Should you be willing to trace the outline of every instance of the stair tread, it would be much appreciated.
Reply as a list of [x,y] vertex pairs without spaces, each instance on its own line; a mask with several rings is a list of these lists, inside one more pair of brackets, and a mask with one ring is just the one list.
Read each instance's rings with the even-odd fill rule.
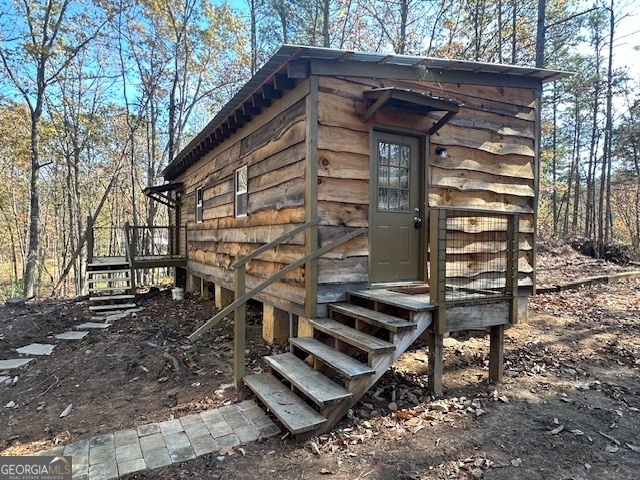
[[137,305],[134,303],[128,303],[124,304],[119,304],[99,305],[95,305],[89,306],[89,310],[94,311],[109,310],[124,309],[135,308]]
[[371,301],[379,302],[412,312],[419,312],[436,310],[435,306],[422,299],[420,295],[401,294],[387,289],[373,289],[371,290],[364,290],[355,292],[351,291],[347,293],[347,298],[356,297]]
[[386,329],[393,332],[400,332],[417,329],[416,324],[394,316],[356,305],[343,302],[329,305],[329,309],[348,316],[362,320],[366,322]]
[[87,273],[91,275],[107,275],[119,273],[123,273],[127,274],[131,272],[129,268],[125,268],[123,269],[101,270],[88,270]]
[[121,295],[108,295],[94,296],[89,298],[90,301],[96,301],[117,300],[127,300],[134,299],[136,295],[127,294],[123,294]]
[[127,289],[124,287],[90,287],[89,290],[90,293],[108,292],[113,291],[123,291]]
[[315,339],[308,337],[289,338],[291,344],[312,355],[320,360],[327,365],[335,370],[344,377],[348,379],[352,379],[375,374],[375,370],[351,357],[342,352],[340,352],[325,344]]
[[291,353],[287,352],[282,354],[264,357],[271,367],[294,385],[315,403],[319,406],[323,406],[339,402],[344,399],[351,398],[352,393],[334,382],[318,371],[314,369],[305,362]]
[[88,263],[87,266],[88,269],[103,269],[111,267],[118,267],[127,268],[129,267],[129,263],[125,261],[121,261],[123,262],[104,263],[106,262],[96,262]]
[[254,392],[267,407],[286,427],[290,431],[295,435],[313,430],[325,424],[328,420],[305,403],[289,389],[270,374],[256,374],[243,377],[244,383]]
[[377,338],[350,327],[334,320],[327,318],[320,318],[310,320],[311,325],[315,328],[321,331],[329,334],[351,345],[373,354],[377,354],[391,352],[395,350],[395,345],[389,342]]

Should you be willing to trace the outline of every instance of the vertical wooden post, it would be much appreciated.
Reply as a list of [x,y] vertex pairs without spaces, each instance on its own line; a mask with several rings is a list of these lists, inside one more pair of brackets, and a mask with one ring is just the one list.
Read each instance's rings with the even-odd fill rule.
[[[242,381],[245,371],[245,343],[246,329],[245,325],[246,319],[246,303],[242,303],[242,305],[235,309],[234,314],[234,385],[239,391],[242,387]],[[246,293],[246,276],[245,265],[241,264],[235,271],[235,297],[236,301]],[[245,258],[239,254],[238,259]]]
[[[306,99],[306,138],[305,199],[305,217],[307,222],[314,220],[318,215],[317,203],[318,199],[318,77],[313,75],[309,77],[310,87],[310,92]],[[314,258],[305,264],[305,317],[310,318],[317,318],[318,266],[318,259]],[[305,247],[305,255],[318,250],[318,226],[314,225],[306,230]]]
[[518,323],[518,267],[519,245],[519,214],[508,215],[507,228],[508,228],[507,245],[506,291],[510,296],[509,323],[514,324]]
[[490,379],[496,382],[501,382],[503,377],[504,349],[504,325],[496,325],[491,327],[490,328],[490,347],[489,370],[489,375]]
[[136,288],[135,267],[134,263],[135,257],[135,241],[132,235],[132,229],[129,223],[127,221],[125,224],[125,237],[127,244],[126,246],[127,258],[129,264],[130,276],[130,284],[129,295],[136,295]]
[[200,292],[201,298],[204,300],[209,300],[210,296],[209,291],[209,282],[203,278],[201,279]]
[[430,278],[430,303],[437,307],[433,326],[435,334],[444,334],[446,330],[446,246],[447,216],[446,210],[438,208],[433,208],[430,212]]
[[445,337],[441,334],[436,334],[429,332],[428,335],[428,346],[429,350],[428,363],[428,382],[429,390],[438,396],[443,394],[443,364],[444,350],[443,339]]
[[87,228],[86,232],[87,244],[87,263],[92,263],[94,254],[94,241],[95,243],[94,235],[92,218],[89,214],[87,217]]

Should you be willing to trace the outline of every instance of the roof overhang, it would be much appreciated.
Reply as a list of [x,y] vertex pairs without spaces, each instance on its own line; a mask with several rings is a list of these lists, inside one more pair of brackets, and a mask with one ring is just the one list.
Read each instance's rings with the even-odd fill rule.
[[171,208],[176,208],[176,200],[172,198],[166,194],[168,192],[181,190],[184,184],[180,182],[175,182],[173,183],[166,183],[162,185],[152,186],[147,187],[142,191],[144,195],[154,200]]
[[364,118],[365,122],[369,121],[376,112],[386,106],[398,109],[412,113],[423,114],[434,112],[444,112],[443,116],[429,129],[428,134],[433,135],[458,113],[460,105],[455,101],[431,96],[423,93],[394,87],[388,87],[386,88],[378,88],[370,90],[364,92],[364,97],[373,103],[365,113]]
[[314,75],[334,75],[367,76],[377,78],[402,79],[530,88],[539,88],[544,83],[568,77],[572,73],[559,71],[509,65],[405,55],[370,53],[315,47],[284,45],[267,62],[236,94],[169,164],[160,174],[167,180],[174,180],[205,155],[223,142],[273,102],[295,87],[298,80]]

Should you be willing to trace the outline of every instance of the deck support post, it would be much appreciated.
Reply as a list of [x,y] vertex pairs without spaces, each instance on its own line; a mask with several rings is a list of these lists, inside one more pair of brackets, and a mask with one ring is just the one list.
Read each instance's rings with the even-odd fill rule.
[[217,284],[216,284],[214,289],[215,293],[214,292],[215,298],[215,306],[217,309],[221,309],[231,304],[234,299],[232,291]]
[[287,340],[289,336],[289,313],[285,311],[268,304],[263,304],[263,322],[262,335],[264,340],[270,343],[275,342],[282,342]]
[[87,241],[87,263],[92,263],[94,254],[94,242],[95,242],[94,238],[93,223],[91,215],[90,214],[87,218],[86,243]]
[[504,350],[504,325],[497,325],[490,327],[490,345],[489,368],[489,378],[495,382],[501,382],[503,378]]
[[310,323],[309,319],[305,317],[300,316],[298,317],[297,332],[297,337],[313,337],[313,328]]
[[209,300],[210,296],[209,289],[209,283],[205,279],[201,279],[200,292],[201,298],[205,300]]
[[443,394],[443,376],[444,340],[444,335],[428,332],[428,346],[429,350],[428,361],[428,382],[429,390],[436,395],[439,396]]
[[[243,385],[242,380],[244,376],[245,370],[246,326],[246,302],[244,302],[236,308],[234,312],[234,384],[237,390],[241,390]],[[240,299],[246,292],[246,276],[245,265],[243,264],[235,269],[235,299]],[[238,259],[244,257],[239,255]]]

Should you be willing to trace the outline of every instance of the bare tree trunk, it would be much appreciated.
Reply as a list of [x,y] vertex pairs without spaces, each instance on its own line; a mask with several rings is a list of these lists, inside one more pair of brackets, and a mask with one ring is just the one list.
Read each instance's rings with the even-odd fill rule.
[[607,86],[605,114],[605,132],[601,181],[601,188],[599,202],[599,214],[600,220],[598,232],[598,249],[600,256],[603,253],[605,244],[609,242],[611,233],[610,228],[611,215],[610,192],[611,159],[612,147],[612,94],[613,56],[613,45],[615,24],[614,9],[614,0],[610,0],[609,15],[609,53],[607,73]]
[[546,30],[545,22],[546,12],[546,0],[538,0],[537,17],[536,44],[536,62],[535,66],[538,68],[544,68],[545,63],[544,60],[545,38]]
[[330,46],[329,20],[330,12],[330,0],[323,0],[323,47],[329,48]]

